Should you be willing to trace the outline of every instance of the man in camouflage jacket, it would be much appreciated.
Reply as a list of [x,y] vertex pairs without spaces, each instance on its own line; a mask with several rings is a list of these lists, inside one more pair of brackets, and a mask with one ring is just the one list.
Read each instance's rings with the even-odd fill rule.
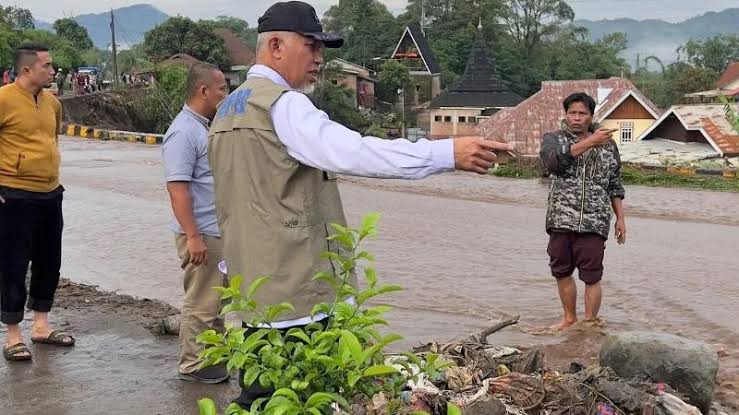
[[592,122],[596,104],[593,98],[582,92],[569,96],[563,103],[566,114],[561,130],[545,134],[542,140],[540,155],[543,164],[552,177],[546,220],[546,229],[550,236],[548,251],[552,273],[558,283],[558,289],[564,312],[564,318],[557,328],[563,329],[577,323],[576,303],[577,289],[573,276],[574,270],[578,268],[579,278],[586,284],[585,295],[585,315],[587,320],[596,320],[601,303],[602,291],[600,282],[603,274],[603,260],[606,241],[609,235],[612,208],[616,215],[615,235],[619,244],[625,243],[626,235],[623,200],[625,194],[620,175],[620,158],[617,146],[610,136],[615,130],[601,128]]

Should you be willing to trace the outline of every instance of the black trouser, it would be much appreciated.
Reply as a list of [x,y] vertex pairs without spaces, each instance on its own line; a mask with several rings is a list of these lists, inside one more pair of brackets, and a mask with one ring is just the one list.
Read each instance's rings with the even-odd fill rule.
[[40,199],[7,198],[4,202],[0,200],[0,321],[5,324],[19,324],[23,319],[27,294],[25,281],[29,263],[31,261],[31,281],[27,307],[31,310],[42,312],[50,311],[58,284],[60,275],[63,220],[62,211],[62,193],[52,198]]
[[[249,410],[251,405],[256,399],[263,398],[269,398],[275,390],[271,388],[265,388],[260,385],[258,378],[252,385],[248,386],[244,384],[245,369],[241,369],[239,372],[239,384],[242,389],[241,395],[232,402],[239,404],[244,409]],[[242,323],[242,327],[246,328],[245,334],[245,338],[259,330],[248,326]],[[304,328],[307,326],[296,326],[279,330],[284,334],[292,328]],[[324,324],[329,320],[325,319],[318,323]]]

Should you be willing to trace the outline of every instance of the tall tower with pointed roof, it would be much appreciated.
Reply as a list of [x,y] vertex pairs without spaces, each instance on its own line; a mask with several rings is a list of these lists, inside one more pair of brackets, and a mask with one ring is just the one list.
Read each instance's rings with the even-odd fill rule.
[[488,56],[487,44],[484,37],[482,24],[480,19],[462,79],[457,84],[434,99],[429,106],[431,127],[430,136],[435,137],[444,137],[474,134],[478,123],[501,109],[518,105],[524,99],[509,88],[507,84],[495,75],[495,61]]

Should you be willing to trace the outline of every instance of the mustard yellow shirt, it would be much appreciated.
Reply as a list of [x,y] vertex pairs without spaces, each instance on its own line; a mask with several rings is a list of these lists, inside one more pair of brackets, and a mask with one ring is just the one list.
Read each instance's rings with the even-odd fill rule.
[[42,90],[36,98],[28,91],[21,87],[16,82],[0,88],[0,186],[35,192],[50,192],[59,187],[60,157],[58,146],[58,133],[61,127],[62,111],[60,102],[51,94]]

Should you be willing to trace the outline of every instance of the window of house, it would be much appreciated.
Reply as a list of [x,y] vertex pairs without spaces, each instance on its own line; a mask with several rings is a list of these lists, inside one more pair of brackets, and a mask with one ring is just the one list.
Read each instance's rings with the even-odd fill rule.
[[450,116],[445,116],[444,118],[444,122],[452,122],[452,117]]
[[437,122],[442,122],[442,116],[438,116],[438,115],[434,117],[434,121]]
[[465,123],[466,121],[466,117],[462,116],[458,117],[458,122],[461,123]]
[[628,122],[626,123],[621,123],[620,140],[621,143],[631,142],[633,139],[633,130],[634,126],[632,122]]
[[476,124],[477,122],[477,118],[475,117],[468,117],[467,119],[468,123]]

